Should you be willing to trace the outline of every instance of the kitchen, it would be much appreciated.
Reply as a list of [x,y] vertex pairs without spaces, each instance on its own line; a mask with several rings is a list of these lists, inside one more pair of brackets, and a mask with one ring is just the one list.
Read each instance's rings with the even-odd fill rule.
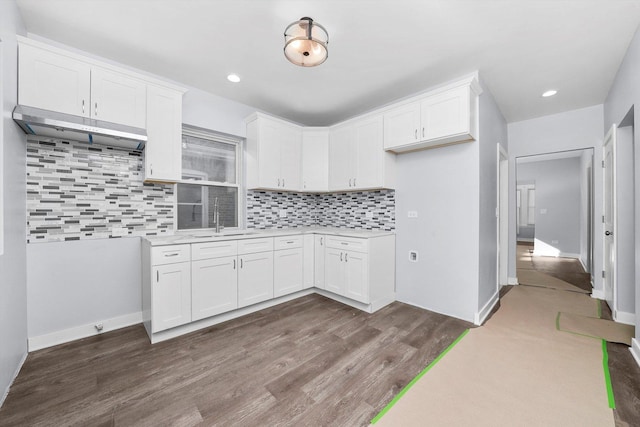
[[[7,341],[28,341],[29,352],[145,322],[152,342],[162,341],[286,301],[316,293],[371,313],[395,301],[402,301],[480,325],[498,302],[495,219],[497,142],[507,149],[507,123],[478,72],[455,73],[410,92],[401,91],[354,114],[318,124],[308,119],[303,126],[236,101],[122,64],[35,35],[27,38],[19,17],[2,27],[15,28],[11,50],[29,46],[77,60],[104,73],[119,73],[145,81],[146,113],[118,106],[114,111],[145,122],[149,140],[142,154],[125,156],[115,149],[61,142],[29,142],[24,155],[24,135],[9,119],[4,121],[5,140],[20,140],[21,144],[5,145],[3,173],[5,225],[4,244],[2,282],[16,281],[17,296],[2,299],[26,309],[7,318],[21,318],[19,330],[7,332]],[[192,285],[194,263],[223,259],[238,271],[248,255],[268,253],[274,270],[277,252],[285,252],[295,258],[281,278],[301,277],[279,295],[264,296],[248,310],[236,301],[232,308],[196,321],[192,315],[195,298],[183,301],[179,308],[168,304],[167,324],[153,328],[153,297],[147,285],[160,276],[162,266],[189,265],[189,275],[179,279]],[[236,147],[234,178],[213,184],[235,194],[237,223],[225,215],[222,236],[206,237],[199,231],[176,230],[182,204],[187,217],[198,211],[198,219],[212,218],[205,228],[215,229],[221,218],[213,198],[206,208],[194,200],[181,202],[180,189],[165,183],[183,180],[183,123],[198,137]],[[454,131],[431,139],[415,136],[416,141],[386,146],[390,124],[401,123],[408,105],[428,106],[428,100],[463,87],[466,113],[462,132]],[[380,298],[356,297],[342,284],[331,290],[316,283],[317,245],[326,244],[325,264],[332,251],[336,266],[357,260],[352,255],[365,254],[370,258],[357,274],[380,281]],[[354,162],[337,165],[352,154],[348,151],[331,155],[331,141],[354,141],[360,135],[384,148],[362,161],[363,173],[352,176]],[[16,69],[4,73],[5,116],[22,100]],[[293,136],[294,143],[278,151],[260,142],[269,139],[269,131]],[[3,378],[14,375],[16,354],[3,359]],[[162,256],[180,262],[154,263],[157,248],[168,249]],[[430,275],[430,283],[447,282],[447,288],[420,284],[423,275]],[[250,242],[266,246],[254,253],[240,248]],[[8,6],[3,16],[17,16],[17,4]],[[419,230],[429,236],[429,242],[410,237]],[[89,185],[90,193],[73,191],[76,184]],[[184,291],[167,289],[170,302]],[[24,186],[11,184],[9,176],[20,176]],[[441,143],[462,142],[442,148],[423,149]],[[368,241],[352,252],[338,249]],[[26,212],[13,206],[13,202],[25,200]],[[263,270],[253,282],[276,273]],[[235,228],[255,233],[231,236]],[[202,254],[207,250],[221,250],[215,257]],[[75,179],[66,187],[60,176]],[[25,354],[24,343],[18,346],[21,359]],[[26,157],[26,169],[16,164]],[[297,172],[284,171],[297,163]],[[227,248],[211,247],[212,243],[225,244]],[[106,111],[101,101],[98,117]],[[446,202],[447,210],[433,208]],[[5,59],[5,68],[17,64]],[[298,69],[280,58],[292,70]]]

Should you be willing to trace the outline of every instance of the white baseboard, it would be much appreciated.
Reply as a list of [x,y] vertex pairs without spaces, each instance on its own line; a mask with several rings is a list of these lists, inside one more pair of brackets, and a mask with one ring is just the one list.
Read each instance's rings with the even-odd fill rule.
[[10,388],[18,375],[28,355],[28,352],[25,352],[22,357],[10,381],[5,390],[0,398],[0,406],[1,408],[10,390]]
[[28,348],[29,352],[69,342],[75,340],[88,337],[110,331],[126,327],[137,324],[142,323],[142,313],[139,312],[100,321],[103,325],[102,331],[97,331],[95,327],[95,323],[87,324],[43,335],[28,338]]
[[604,290],[598,290],[594,288],[595,289],[592,289],[591,297],[597,299],[603,300],[605,299]]
[[582,267],[585,272],[588,272],[586,265],[581,256],[579,257],[578,258],[578,259]]
[[532,243],[536,240],[533,238],[517,237],[517,242],[523,242]]
[[487,302],[481,310],[474,315],[474,324],[481,326],[484,322],[488,316],[499,300],[499,293],[500,292],[496,291]]
[[580,254],[572,253],[560,252],[556,254],[542,250],[543,251],[537,250],[539,251],[534,251],[532,255],[534,256],[543,257],[548,257],[559,258],[557,257],[566,258],[570,258],[580,260]]
[[519,285],[518,278],[516,277],[508,277],[507,285]]
[[633,313],[618,311],[616,310],[613,317],[615,321],[621,323],[629,325],[635,326],[635,314]]
[[632,354],[637,364],[640,366],[640,343],[636,338],[632,338],[632,344],[629,350]]

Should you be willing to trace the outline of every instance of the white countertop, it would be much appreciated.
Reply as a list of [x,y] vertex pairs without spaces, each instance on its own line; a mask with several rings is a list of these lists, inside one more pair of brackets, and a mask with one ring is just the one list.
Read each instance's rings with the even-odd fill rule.
[[170,235],[154,236],[143,237],[153,246],[158,246],[176,244],[182,244],[199,243],[213,241],[235,240],[268,237],[274,237],[305,234],[323,234],[357,238],[373,238],[391,235],[395,235],[394,231],[370,230],[352,229],[328,227],[297,227],[299,228],[273,229],[260,230],[256,229],[238,230],[223,230],[218,234],[213,231],[185,231]]

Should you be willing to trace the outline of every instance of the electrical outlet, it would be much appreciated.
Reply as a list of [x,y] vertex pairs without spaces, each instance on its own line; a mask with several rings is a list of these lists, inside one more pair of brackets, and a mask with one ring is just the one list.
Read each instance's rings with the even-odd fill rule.
[[408,211],[408,218],[417,218],[418,216],[418,212],[416,211]]
[[373,213],[372,211],[368,211],[365,213],[365,217],[368,219],[372,219],[373,217]]
[[418,252],[416,251],[410,251],[409,254],[409,261],[414,262],[418,262]]
[[279,209],[279,217],[282,218],[286,218],[287,216],[287,211],[285,209],[281,209],[280,211]]

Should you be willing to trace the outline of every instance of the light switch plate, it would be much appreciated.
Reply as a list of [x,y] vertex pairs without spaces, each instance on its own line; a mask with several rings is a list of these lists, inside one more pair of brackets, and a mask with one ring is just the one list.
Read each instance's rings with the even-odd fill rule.
[[418,216],[418,212],[416,211],[408,211],[408,218],[417,218]]

